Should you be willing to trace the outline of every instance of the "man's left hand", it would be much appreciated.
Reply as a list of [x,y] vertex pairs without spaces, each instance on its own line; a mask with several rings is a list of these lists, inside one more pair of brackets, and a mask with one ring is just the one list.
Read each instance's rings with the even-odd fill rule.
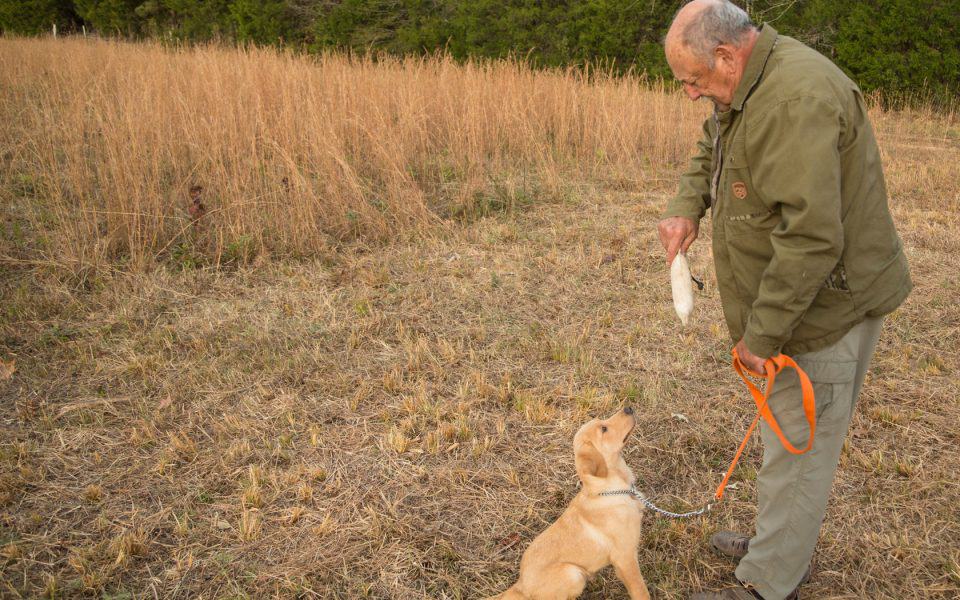
[[752,353],[747,347],[743,339],[742,339],[736,344],[735,348],[743,365],[749,369],[757,373],[766,374],[765,364],[766,358],[760,357]]

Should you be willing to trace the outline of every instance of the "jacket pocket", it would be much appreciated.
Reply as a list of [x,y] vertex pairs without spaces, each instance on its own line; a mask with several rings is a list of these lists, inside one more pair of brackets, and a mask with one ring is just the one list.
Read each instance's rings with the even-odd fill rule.
[[764,202],[757,192],[752,182],[749,167],[732,168],[728,165],[724,170],[718,191],[723,207],[721,216],[727,221],[740,224],[744,228],[754,229],[758,226],[763,227],[771,216],[776,215]]
[[723,222],[730,270],[743,302],[749,307],[757,297],[762,276],[773,256],[773,248],[771,240],[772,231],[778,221],[769,212],[760,215],[748,216],[738,219],[728,219]]
[[727,216],[725,221],[727,234],[728,238],[733,238],[756,235],[760,232],[764,232],[768,236],[781,220],[779,213],[765,208],[762,208],[754,212]]
[[794,331],[792,342],[803,343],[813,341],[835,333],[842,328],[858,321],[856,306],[850,291],[834,289],[824,286],[818,292],[804,315],[800,324]]

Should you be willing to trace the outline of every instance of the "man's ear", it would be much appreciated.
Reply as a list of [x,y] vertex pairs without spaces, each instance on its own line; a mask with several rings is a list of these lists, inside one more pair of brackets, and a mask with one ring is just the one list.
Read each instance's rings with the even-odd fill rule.
[[715,64],[714,65],[714,70],[721,68],[731,70],[736,62],[735,50],[732,46],[725,44],[721,44],[713,50]]
[[602,478],[606,477],[608,472],[606,462],[602,455],[593,443],[588,441],[579,450],[575,456],[575,463],[577,474],[583,483],[588,476]]

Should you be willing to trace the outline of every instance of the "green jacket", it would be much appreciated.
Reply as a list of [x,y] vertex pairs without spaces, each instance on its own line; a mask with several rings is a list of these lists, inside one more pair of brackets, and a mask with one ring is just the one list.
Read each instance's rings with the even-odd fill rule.
[[778,353],[797,354],[814,351],[834,343],[864,318],[887,314],[901,304],[911,289],[908,265],[889,211],[879,152],[861,92],[855,84],[824,56],[765,25],[761,31],[729,110],[709,117],[690,168],[681,178],[678,194],[670,201],[663,217],[684,216],[699,221],[710,207],[713,226],[713,251],[723,310],[733,341],[743,338],[750,351],[764,358]]

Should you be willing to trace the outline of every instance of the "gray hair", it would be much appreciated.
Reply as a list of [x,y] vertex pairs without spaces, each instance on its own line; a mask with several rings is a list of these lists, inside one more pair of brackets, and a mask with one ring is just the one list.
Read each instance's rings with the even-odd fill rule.
[[714,51],[719,45],[727,44],[739,48],[746,34],[756,28],[746,12],[728,0],[718,0],[710,3],[701,11],[684,27],[681,37],[682,44],[697,58],[701,60],[712,70],[715,65]]

